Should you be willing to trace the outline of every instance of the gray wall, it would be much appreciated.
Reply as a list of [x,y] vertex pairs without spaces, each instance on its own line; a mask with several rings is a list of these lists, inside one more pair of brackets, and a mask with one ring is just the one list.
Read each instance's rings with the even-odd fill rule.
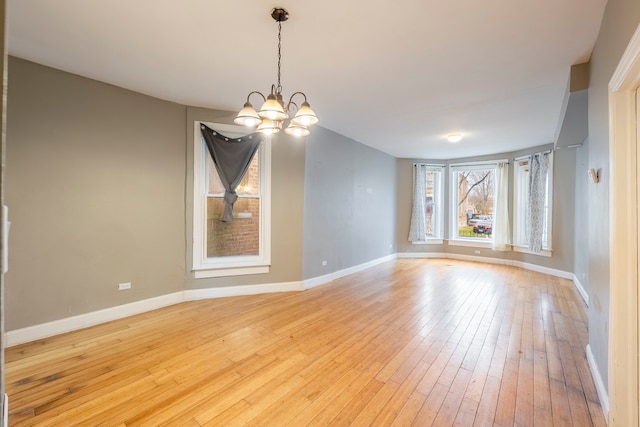
[[610,177],[608,168],[609,164],[609,131],[608,84],[623,53],[640,20],[640,3],[636,0],[608,0],[601,27],[591,59],[589,95],[589,167],[604,169],[599,185],[588,185],[589,191],[588,210],[590,227],[598,227],[598,232],[589,233],[588,275],[590,300],[589,315],[589,340],[597,365],[606,385],[608,381],[608,355],[609,281],[609,195]]
[[[395,236],[396,162],[395,158],[331,131],[316,127],[307,139],[307,149],[305,165],[303,279],[321,276],[386,256],[395,252]],[[327,262],[326,266],[321,265],[323,261]]]
[[[182,290],[184,273],[184,197],[185,175],[184,152],[184,107],[15,58],[9,58],[6,190],[6,203],[9,207],[11,225],[9,263],[9,272],[6,276],[6,311],[7,331]],[[132,282],[132,290],[118,292],[117,285],[122,282]]]
[[590,232],[588,219],[589,215],[588,205],[589,201],[588,196],[590,182],[588,176],[588,157],[589,151],[587,138],[582,147],[576,149],[575,187],[576,185],[575,197],[574,256],[574,274],[584,289],[589,294],[588,258],[589,252],[589,238]]
[[[415,162],[430,162],[423,159],[398,159],[397,229],[396,245],[398,253],[426,253],[430,252],[477,256],[520,261],[568,272],[573,272],[574,232],[575,152],[571,149],[554,151],[553,204],[553,231],[552,240],[553,256],[549,257],[513,252],[497,252],[490,249],[481,249],[479,255],[473,251],[479,248],[449,245],[413,245],[408,240],[411,210],[412,166]],[[553,145],[547,144],[536,148],[514,152],[478,157],[431,162],[435,164],[444,164],[503,159],[511,159],[535,152],[551,149]],[[449,176],[447,167],[445,181],[445,238],[449,225],[448,221],[449,201]],[[509,168],[510,192],[513,188],[513,167]],[[510,196],[509,205],[512,213],[512,196]]]

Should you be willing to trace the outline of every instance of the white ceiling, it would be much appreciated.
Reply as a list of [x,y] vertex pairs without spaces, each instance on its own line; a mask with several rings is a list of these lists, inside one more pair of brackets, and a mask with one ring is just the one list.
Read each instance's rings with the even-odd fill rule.
[[[8,0],[9,54],[39,63],[182,104],[238,111],[251,90],[269,91],[271,84],[276,82],[277,25],[270,15],[272,7],[285,7],[291,18],[282,24],[282,83],[284,96],[303,90],[320,119],[320,125],[397,157],[445,159],[509,151],[555,142],[571,65],[589,61],[607,0],[547,0],[525,1],[501,0],[420,0],[370,1],[250,0],[222,1],[208,0]],[[463,133],[464,139],[455,145],[445,141],[447,133]]]

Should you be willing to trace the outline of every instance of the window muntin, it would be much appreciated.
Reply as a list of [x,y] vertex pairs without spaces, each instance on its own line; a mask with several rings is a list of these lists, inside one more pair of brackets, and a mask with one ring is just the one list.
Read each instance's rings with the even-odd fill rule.
[[[224,204],[224,189],[200,131],[200,122],[194,122],[194,201],[193,238],[193,267],[195,278],[267,273],[270,265],[270,138],[265,138],[253,159],[250,168],[237,189],[238,199],[234,205],[233,221],[229,223],[221,223],[220,218]],[[246,129],[240,126],[210,123],[204,123],[208,126],[229,137],[239,137],[247,134]]]

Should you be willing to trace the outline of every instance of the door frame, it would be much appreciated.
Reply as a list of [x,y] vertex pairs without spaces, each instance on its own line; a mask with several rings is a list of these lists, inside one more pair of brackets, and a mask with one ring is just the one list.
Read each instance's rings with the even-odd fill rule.
[[640,25],[631,39],[609,83],[610,181],[610,285],[608,369],[609,427],[638,425],[640,417],[638,405],[639,398],[638,381],[640,362],[638,358],[640,326],[638,312],[640,305],[638,287],[639,278],[638,245],[640,238],[639,215],[640,187],[639,176],[640,164],[637,127],[640,123],[636,106],[637,91],[640,86]]

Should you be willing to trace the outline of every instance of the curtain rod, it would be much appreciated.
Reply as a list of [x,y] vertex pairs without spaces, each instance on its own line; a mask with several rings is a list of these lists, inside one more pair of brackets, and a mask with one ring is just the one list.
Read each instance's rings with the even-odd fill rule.
[[530,158],[532,155],[539,154],[548,154],[555,150],[547,150],[540,152],[531,154],[518,157],[513,159],[514,161],[518,161]]
[[443,164],[428,163],[422,162],[416,162],[412,165],[416,166],[419,165],[424,165],[432,167],[444,167],[447,165]]
[[554,150],[557,150],[570,149],[582,147],[583,143],[579,143],[581,144],[574,144],[566,146],[555,147]]
[[504,163],[509,163],[509,159],[499,159],[495,160],[489,160],[470,162],[457,163],[453,163],[449,164],[449,167],[455,167],[478,166],[496,166],[497,164]]

